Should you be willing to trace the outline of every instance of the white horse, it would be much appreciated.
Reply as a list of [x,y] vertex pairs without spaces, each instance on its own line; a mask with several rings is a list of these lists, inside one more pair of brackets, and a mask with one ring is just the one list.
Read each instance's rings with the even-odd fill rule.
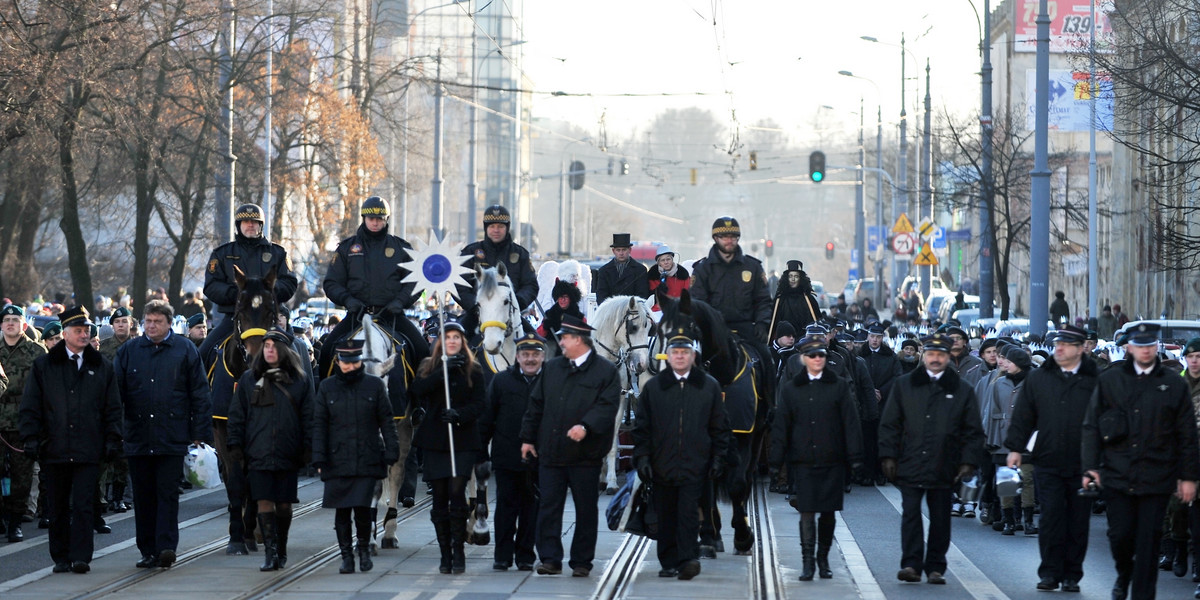
[[653,328],[650,311],[653,301],[630,296],[616,296],[608,299],[596,308],[588,322],[594,329],[592,337],[598,353],[616,364],[621,380],[622,391],[613,433],[613,443],[605,462],[605,482],[607,493],[614,494],[618,488],[616,477],[620,447],[619,439],[622,423],[626,420],[631,398],[636,398],[640,391],[641,385],[649,376],[647,369],[649,362],[649,337]]
[[491,267],[477,271],[476,284],[476,296],[479,313],[479,327],[483,338],[479,355],[484,366],[493,374],[497,373],[515,364],[515,338],[519,335],[522,324],[522,316],[517,296],[507,276],[507,270],[503,262],[496,267]]

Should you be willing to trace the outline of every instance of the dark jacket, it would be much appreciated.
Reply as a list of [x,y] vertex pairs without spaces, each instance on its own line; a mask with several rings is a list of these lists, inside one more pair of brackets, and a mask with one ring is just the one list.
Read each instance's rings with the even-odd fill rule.
[[368,374],[361,368],[349,373],[340,372],[321,381],[314,407],[312,442],[312,463],[321,469],[322,480],[345,477],[365,477],[379,479],[386,477],[388,466],[397,461],[399,454],[396,429],[392,421],[391,405],[382,379]]
[[879,457],[897,459],[897,485],[933,489],[947,489],[952,487],[960,464],[981,465],[986,459],[979,407],[973,391],[952,369],[947,368],[936,383],[931,380],[925,368],[921,367],[899,378],[893,386],[889,399],[884,407],[879,429]]
[[528,250],[513,241],[510,234],[500,244],[494,244],[487,238],[469,244],[463,248],[462,254],[474,257],[463,265],[471,269],[472,273],[464,277],[468,282],[468,286],[458,286],[461,307],[473,307],[476,303],[474,270],[497,266],[502,263],[506,265],[507,275],[517,297],[520,308],[524,311],[537,298],[538,292],[537,274],[532,265]]
[[1099,373],[1096,361],[1085,355],[1075,376],[1067,378],[1052,357],[1046,360],[1041,367],[1030,371],[1014,406],[1004,445],[1007,450],[1024,452],[1030,437],[1036,431],[1038,436],[1030,456],[1039,469],[1065,476],[1081,474],[1080,452],[1083,421],[1097,383]]
[[872,351],[868,344],[864,344],[860,350],[859,354],[866,363],[870,377],[875,389],[881,393],[881,400],[887,398],[894,382],[902,373],[900,362],[893,349],[885,343],[881,343],[879,351]]
[[780,385],[775,419],[769,447],[769,465],[781,465],[786,463],[813,466],[853,465],[863,461],[863,440],[858,411],[850,394],[848,383],[826,368],[817,381],[811,380],[806,370],[801,371]]
[[36,359],[26,379],[20,409],[20,438],[25,443],[35,440],[40,443],[40,463],[98,464],[108,450],[120,450],[122,438],[121,404],[116,380],[111,364],[89,345],[83,349],[83,369],[77,369],[75,362],[70,360],[65,343],[59,343],[46,354]]
[[[581,367],[575,368],[571,361],[561,355],[547,361],[544,366],[542,375],[533,386],[528,407],[522,422],[520,437],[523,443],[535,444],[540,466],[598,466],[611,447],[613,430],[619,405],[620,383],[615,366],[593,350]],[[582,442],[574,442],[567,435],[568,430],[581,423],[588,431]]]
[[[761,324],[764,335],[770,323],[772,306],[766,277],[760,260],[743,253],[740,246],[731,260],[727,264],[721,257],[715,243],[705,258],[693,265],[693,280],[689,291],[694,299],[706,302],[718,310],[729,325],[735,329],[751,324]],[[742,331],[743,336],[751,332]]]
[[597,277],[594,287],[597,305],[603,303],[607,298],[622,295],[633,296],[644,299],[649,296],[648,269],[639,262],[631,258],[627,260],[623,269],[618,276],[618,264],[615,257],[597,270]]
[[328,298],[338,305],[345,306],[353,298],[367,307],[383,308],[395,301],[404,308],[412,305],[414,284],[400,281],[409,273],[397,265],[411,260],[407,252],[412,247],[404,239],[387,233],[387,228],[372,234],[364,224],[359,226],[356,234],[341,241],[333,254],[323,284],[323,288]]
[[1070,323],[1070,310],[1069,305],[1064,298],[1057,298],[1049,305],[1049,313],[1052,321],[1057,327],[1065,323]]
[[730,443],[731,432],[720,385],[699,367],[693,367],[682,383],[670,368],[660,373],[644,386],[638,400],[636,420],[632,434],[634,445],[633,455],[636,463],[644,456],[649,459],[655,481],[676,484],[695,482],[705,479],[715,460],[723,460]]
[[875,394],[876,387],[872,381],[866,361],[861,357],[856,355],[852,357],[855,370],[852,382],[858,413],[861,419],[868,422],[877,421],[880,415],[879,401]]
[[672,276],[664,276],[661,272],[657,264],[649,268],[646,275],[649,293],[654,293],[659,286],[665,285],[665,293],[672,298],[680,298],[682,290],[689,288],[690,282],[690,272],[681,265],[676,265],[675,274]]
[[129,340],[118,351],[113,365],[124,410],[124,452],[130,456],[159,455],[184,456],[191,441],[213,442],[210,391],[196,346],[185,337],[172,332],[158,345],[145,335]]
[[275,373],[268,373],[260,378],[253,368],[243,374],[238,383],[237,390],[229,411],[227,447],[241,446],[243,450],[248,469],[270,471],[294,471],[304,466],[306,456],[311,452],[314,394],[310,382],[300,373],[290,373],[286,382]]
[[485,397],[485,409],[479,423],[481,441],[485,448],[490,443],[490,452],[493,469],[516,471],[528,468],[522,461],[520,432],[523,418],[527,408],[531,391],[541,374],[536,375],[527,379],[517,364],[513,366],[495,375],[489,385]]
[[[485,408],[486,383],[481,370],[477,367],[473,370],[469,385],[463,369],[453,368],[449,370],[451,407],[459,412],[460,422],[454,426],[454,450],[478,450],[482,447],[477,422]],[[445,388],[442,368],[439,363],[429,376],[416,378],[410,385],[410,394],[428,413],[414,434],[413,445],[428,450],[449,452],[451,448],[447,424],[441,420],[445,409]]]
[[[1101,476],[1101,485],[1106,489],[1132,495],[1171,494],[1175,492],[1177,479],[1200,480],[1200,459],[1197,448],[1197,433],[1189,389],[1183,378],[1166,370],[1159,361],[1149,375],[1141,379],[1136,374],[1133,360],[1131,356],[1119,368],[1111,368],[1100,374],[1083,422],[1082,437],[1082,470],[1097,470]],[[1113,416],[1125,423],[1129,434],[1122,440],[1105,443],[1102,438],[1098,419],[1108,411],[1115,411]]]
[[777,289],[772,309],[774,320],[772,324],[772,331],[780,321],[786,320],[795,327],[798,333],[803,333],[804,328],[820,319],[822,312],[810,282],[806,274],[802,274],[799,287],[791,288],[787,282],[786,277],[782,278]]
[[219,312],[228,314],[234,311],[238,294],[234,267],[239,267],[247,278],[264,278],[273,266],[276,270],[274,289],[277,303],[281,305],[291,299],[298,286],[298,279],[290,270],[286,250],[262,237],[252,239],[244,237],[240,232],[235,235],[235,240],[217,247],[211,252],[205,273],[204,295],[215,303]]

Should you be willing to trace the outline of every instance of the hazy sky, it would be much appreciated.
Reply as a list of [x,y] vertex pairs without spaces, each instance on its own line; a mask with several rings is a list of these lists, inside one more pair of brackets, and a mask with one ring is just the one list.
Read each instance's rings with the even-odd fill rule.
[[[908,40],[908,103],[910,120],[920,116],[916,109],[924,94],[925,58],[931,59],[934,110],[940,113],[944,105],[963,115],[979,108],[979,22],[969,0],[849,0],[818,2],[810,0],[741,0],[734,2],[687,0],[608,0],[596,3],[567,0],[524,0],[523,63],[535,90],[595,95],[590,97],[534,97],[533,117],[566,120],[595,132],[601,115],[605,113],[610,136],[621,136],[648,123],[657,112],[669,107],[699,106],[711,109],[727,125],[735,118],[744,127],[769,118],[781,124],[792,140],[814,136],[814,118],[822,104],[835,108],[822,113],[825,122],[857,125],[858,97],[865,97],[869,124],[874,122],[876,103],[882,102],[885,125],[897,122],[900,102],[900,48],[860,40],[861,35],[898,45],[902,32]],[[838,75],[841,69],[875,81],[880,92],[870,83]],[[671,97],[625,97],[621,94],[679,94]],[[983,0],[974,0],[982,12]]]

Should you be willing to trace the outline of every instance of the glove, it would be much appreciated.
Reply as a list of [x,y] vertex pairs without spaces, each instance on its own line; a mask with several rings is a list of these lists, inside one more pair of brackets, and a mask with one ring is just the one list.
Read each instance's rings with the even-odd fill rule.
[[27,460],[31,462],[37,462],[39,458],[39,443],[35,440],[30,440],[25,442],[23,451]]
[[475,464],[475,473],[477,480],[485,480],[490,477],[492,470],[491,461],[486,460]]
[[362,311],[365,307],[364,303],[359,300],[352,297],[346,300],[345,306],[348,313],[357,313]]
[[709,472],[709,478],[714,481],[721,480],[725,474],[726,470],[723,460],[714,460]]
[[975,473],[975,466],[968,464],[963,464],[959,466],[956,478],[957,483],[971,479]]
[[769,336],[769,324],[767,323],[760,322],[755,324],[755,334],[760,341],[764,343],[770,343]]
[[420,426],[426,416],[427,412],[425,408],[420,407],[416,407],[412,412],[410,416],[411,422],[413,427],[415,428]]
[[441,420],[445,423],[458,424],[462,418],[456,409],[448,408],[442,412]]
[[122,455],[122,448],[118,445],[115,445],[106,447],[105,460],[107,462],[112,462],[118,460]]
[[897,461],[893,458],[883,458],[881,461],[881,468],[885,477],[889,481],[895,481],[897,474]]
[[229,460],[236,464],[243,463],[245,459],[243,449],[239,446],[227,446],[227,452],[229,456]]
[[462,369],[466,364],[467,359],[466,359],[465,353],[460,353],[452,355],[447,358],[447,366],[451,369]]
[[637,473],[640,480],[647,483],[652,481],[653,473],[651,466],[649,457],[643,457],[638,460]]
[[406,307],[400,299],[396,299],[389,302],[385,307],[385,311],[397,317],[404,316]]

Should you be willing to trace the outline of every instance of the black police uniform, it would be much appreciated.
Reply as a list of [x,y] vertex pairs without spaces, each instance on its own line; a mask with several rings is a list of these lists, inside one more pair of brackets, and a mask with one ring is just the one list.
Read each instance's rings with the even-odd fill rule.
[[461,254],[473,257],[464,266],[470,268],[472,273],[466,276],[467,286],[458,286],[459,302],[465,311],[461,322],[471,338],[476,335],[478,325],[474,270],[505,265],[510,283],[517,297],[519,306],[522,311],[526,309],[536,300],[539,288],[536,273],[532,265],[528,250],[513,241],[511,234],[511,226],[509,212],[499,205],[493,205],[485,211],[483,222],[484,227],[493,224],[505,224],[509,231],[500,243],[494,243],[485,235],[484,239],[469,244],[462,249]]

